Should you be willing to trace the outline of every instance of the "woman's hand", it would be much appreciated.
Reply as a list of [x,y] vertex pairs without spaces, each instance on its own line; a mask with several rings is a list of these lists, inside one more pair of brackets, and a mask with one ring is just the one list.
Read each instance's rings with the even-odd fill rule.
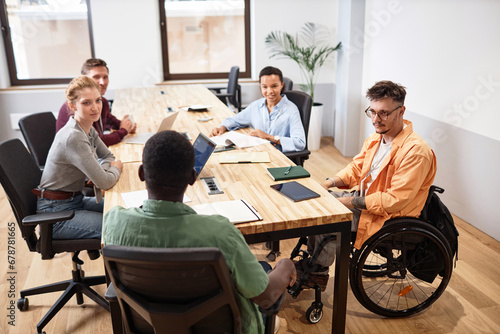
[[269,140],[272,142],[273,142],[274,137],[266,133],[261,130],[257,129],[256,129],[249,132],[249,135],[257,137],[264,139]]
[[227,128],[223,125],[218,128],[213,128],[210,134],[211,138],[213,136],[217,136],[221,135],[228,130],[227,129]]
[[123,164],[121,160],[117,160],[115,161],[110,162],[110,166],[114,166],[120,169],[121,172],[123,169]]

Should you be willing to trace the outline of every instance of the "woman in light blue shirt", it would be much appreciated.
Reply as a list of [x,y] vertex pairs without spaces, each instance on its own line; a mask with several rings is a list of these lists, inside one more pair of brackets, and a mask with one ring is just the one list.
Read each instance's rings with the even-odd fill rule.
[[255,129],[248,134],[268,140],[277,148],[283,152],[300,151],[305,148],[306,141],[304,129],[301,120],[299,111],[297,107],[293,102],[289,101],[286,95],[282,94],[284,85],[282,72],[277,68],[269,66],[261,70],[259,77],[261,92],[264,97],[253,102],[246,108],[235,116],[225,119],[222,123],[220,127],[213,129],[211,135],[214,136],[220,135],[229,130],[234,130],[250,126]]

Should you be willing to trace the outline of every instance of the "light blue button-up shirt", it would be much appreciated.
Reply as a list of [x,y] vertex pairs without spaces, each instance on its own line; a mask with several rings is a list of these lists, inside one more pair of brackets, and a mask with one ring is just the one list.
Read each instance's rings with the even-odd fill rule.
[[283,95],[282,99],[273,109],[269,114],[266,104],[266,99],[262,98],[253,102],[246,108],[235,116],[226,119],[220,124],[224,126],[229,130],[234,130],[250,126],[260,130],[273,136],[279,136],[281,145],[276,146],[283,152],[300,151],[305,148],[306,141],[304,129],[301,120],[299,111],[296,105]]

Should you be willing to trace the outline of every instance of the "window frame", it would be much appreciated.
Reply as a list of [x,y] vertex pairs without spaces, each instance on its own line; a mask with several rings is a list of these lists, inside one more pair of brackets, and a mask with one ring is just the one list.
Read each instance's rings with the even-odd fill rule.
[[[230,66],[228,66],[227,72],[201,73],[178,73],[174,74],[170,73],[170,69],[168,55],[168,43],[166,25],[167,21],[165,7],[165,0],[159,0],[160,27],[161,37],[162,62],[163,64],[163,80],[167,81],[172,80],[182,80],[215,79],[227,79],[230,70]],[[250,13],[250,0],[244,0],[245,4],[245,10],[244,14],[245,18],[245,71],[240,71],[239,76],[241,78],[251,78],[251,52]]]
[[[0,0],[0,17],[1,29],[4,42],[6,56],[11,87],[12,86],[41,85],[63,84],[67,84],[73,79],[72,77],[64,78],[51,78],[43,79],[45,78],[29,79],[19,79],[17,75],[17,71],[14,52],[13,45],[10,33],[10,28],[5,0]],[[90,0],[85,0],[87,5],[87,18],[88,22],[91,57],[95,57],[95,52],[93,34],[91,13]]]

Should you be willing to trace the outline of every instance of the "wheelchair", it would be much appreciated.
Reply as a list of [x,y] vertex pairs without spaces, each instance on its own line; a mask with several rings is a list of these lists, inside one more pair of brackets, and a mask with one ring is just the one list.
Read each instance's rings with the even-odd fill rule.
[[[381,229],[367,240],[359,250],[354,248],[355,231],[351,238],[351,249],[349,271],[349,278],[351,289],[355,297],[365,308],[374,313],[386,317],[404,317],[418,313],[430,306],[442,295],[448,284],[452,274],[454,253],[449,242],[442,232],[426,220],[430,199],[434,192],[443,193],[444,189],[432,185],[426,203],[419,218],[409,217],[399,217],[388,220]],[[306,317],[310,323],[319,323],[323,314],[321,298],[321,292],[327,285],[321,287],[315,280],[310,278],[310,274],[318,269],[316,258],[326,244],[335,240],[335,234],[324,237],[312,256],[300,248],[307,243],[307,237],[300,238],[290,256],[292,260],[297,257],[302,258],[302,268],[296,284],[287,290],[295,299],[303,289],[315,289],[315,299],[306,312]]]

